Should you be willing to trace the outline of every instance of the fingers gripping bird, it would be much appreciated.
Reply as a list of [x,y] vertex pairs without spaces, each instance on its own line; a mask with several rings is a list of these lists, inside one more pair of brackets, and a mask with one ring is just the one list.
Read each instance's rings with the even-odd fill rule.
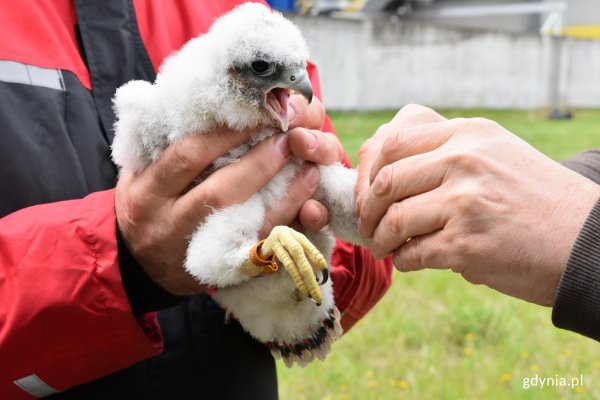
[[[310,103],[313,95],[306,69],[308,54],[307,46],[298,28],[279,14],[255,2],[241,5],[215,22],[209,32],[192,39],[163,63],[154,83],[133,80],[117,90],[114,101],[117,118],[112,154],[114,161],[124,170],[133,171],[140,170],[159,157],[166,147],[185,135],[204,133],[223,125],[238,131],[259,128],[259,132],[248,141],[215,160],[208,171],[197,178],[198,184],[214,171],[238,159],[256,144],[274,134],[288,129],[288,97],[292,91],[303,94]],[[354,186],[357,173],[338,164],[320,167],[320,179],[317,197],[329,210],[330,222],[328,230],[304,235],[286,226],[276,226],[264,241],[259,241],[258,233],[266,211],[283,198],[290,182],[303,165],[301,160],[294,158],[265,186],[244,203],[214,211],[197,229],[192,236],[187,250],[185,269],[200,282],[217,288],[214,299],[254,337],[269,346],[274,357],[283,359],[289,367],[295,362],[303,366],[317,357],[323,360],[330,349],[331,343],[341,336],[340,314],[334,304],[332,284],[327,278],[327,267],[334,240],[332,233],[338,238],[360,244],[354,208]]]

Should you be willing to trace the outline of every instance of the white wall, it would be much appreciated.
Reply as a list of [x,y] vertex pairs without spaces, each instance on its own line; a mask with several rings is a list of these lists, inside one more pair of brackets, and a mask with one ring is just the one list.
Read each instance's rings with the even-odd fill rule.
[[[568,6],[565,18],[565,25],[595,25],[600,24],[600,1],[596,0],[566,0]],[[544,0],[547,2],[551,2],[556,0]]]
[[[438,107],[537,108],[549,106],[552,51],[553,47],[549,41],[537,35],[531,35],[437,27],[432,25],[366,20],[344,20],[287,15],[299,25],[307,39],[314,60],[320,68],[325,103],[330,109],[349,110],[395,109],[412,102]],[[568,41],[561,42],[561,63],[560,78],[561,98],[566,105],[576,107],[600,107],[600,41]]]

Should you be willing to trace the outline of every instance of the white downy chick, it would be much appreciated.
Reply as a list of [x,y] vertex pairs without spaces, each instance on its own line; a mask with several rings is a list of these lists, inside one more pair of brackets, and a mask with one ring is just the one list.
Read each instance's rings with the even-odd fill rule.
[[[159,157],[166,147],[185,135],[206,133],[221,125],[234,130],[263,129],[249,141],[235,148],[213,162],[211,168],[199,178],[198,182],[216,170],[238,159],[255,144],[288,128],[287,104],[290,91],[301,92],[310,102],[312,90],[306,69],[308,49],[299,29],[281,15],[260,4],[246,2],[215,21],[209,32],[192,39],[163,63],[154,83],[143,81],[131,81],[117,90],[114,101],[117,118],[112,154],[116,164],[128,171],[140,170]],[[340,315],[334,303],[331,280],[321,283],[322,300],[320,306],[306,296],[299,296],[295,283],[285,269],[267,276],[250,277],[239,270],[248,259],[249,250],[259,241],[258,232],[262,225],[266,209],[276,204],[286,193],[289,183],[302,166],[302,160],[294,159],[268,184],[244,203],[213,212],[194,232],[187,251],[185,267],[200,282],[217,288],[214,298],[227,312],[237,318],[244,329],[261,342],[268,344],[275,358],[282,357],[288,366],[296,362],[303,366],[317,357],[324,360],[332,342],[341,336]],[[316,196],[329,208],[330,228],[317,233],[306,235],[326,259],[328,265],[335,237],[358,244],[364,244],[357,231],[354,194],[356,171],[348,169],[339,164],[320,166],[320,184]]]

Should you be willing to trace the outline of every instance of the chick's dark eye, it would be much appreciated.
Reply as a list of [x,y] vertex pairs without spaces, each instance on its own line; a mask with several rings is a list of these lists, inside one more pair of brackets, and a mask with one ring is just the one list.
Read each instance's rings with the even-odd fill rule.
[[252,62],[251,67],[253,71],[260,74],[268,72],[270,66],[268,62],[260,60]]

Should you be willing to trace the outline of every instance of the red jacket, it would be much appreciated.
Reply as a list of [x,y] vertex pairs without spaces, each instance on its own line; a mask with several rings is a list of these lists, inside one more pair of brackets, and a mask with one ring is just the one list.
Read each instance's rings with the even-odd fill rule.
[[[115,234],[114,189],[93,193],[81,199],[49,203],[21,209],[0,219],[0,399],[24,399],[35,398],[18,386],[23,384],[30,389],[32,378],[44,394],[63,390],[98,378],[160,353],[163,346],[160,329],[154,312],[135,319],[121,282]],[[31,65],[69,71],[89,90],[95,89],[79,50],[75,29],[77,17],[70,0],[30,0],[3,4],[0,8],[0,25],[4,31],[0,38],[0,60],[12,60]],[[235,6],[239,1],[185,1],[173,2],[134,0],[135,11],[142,39],[155,69],[168,54],[192,37],[207,30],[214,18]],[[374,261],[368,250],[339,242],[332,257],[332,271],[337,305],[344,314],[343,323],[347,330],[378,301],[390,285],[392,268],[389,261]],[[310,70],[316,95],[321,96],[316,69],[311,65]],[[334,132],[328,120],[324,130]],[[51,182],[40,181],[40,185],[52,186]]]

